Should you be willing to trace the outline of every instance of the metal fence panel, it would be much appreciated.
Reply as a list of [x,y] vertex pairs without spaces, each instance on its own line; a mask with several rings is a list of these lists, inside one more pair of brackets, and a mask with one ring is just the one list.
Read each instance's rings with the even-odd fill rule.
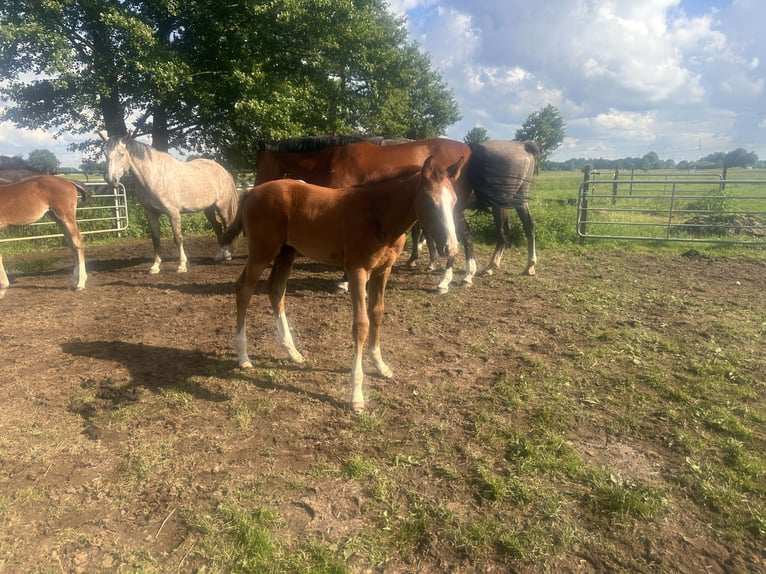
[[656,179],[647,177],[640,179],[589,180],[582,183],[578,191],[577,228],[580,238],[678,241],[716,243],[766,243],[766,180],[727,180],[707,178],[672,178]]

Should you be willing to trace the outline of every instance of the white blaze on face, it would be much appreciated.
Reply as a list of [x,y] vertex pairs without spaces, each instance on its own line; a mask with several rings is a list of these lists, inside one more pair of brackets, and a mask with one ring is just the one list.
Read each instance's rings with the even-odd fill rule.
[[449,255],[453,255],[457,250],[457,240],[454,219],[454,205],[455,207],[454,193],[448,185],[443,185],[441,191],[439,204],[443,212],[443,218],[446,225],[447,237],[447,250]]

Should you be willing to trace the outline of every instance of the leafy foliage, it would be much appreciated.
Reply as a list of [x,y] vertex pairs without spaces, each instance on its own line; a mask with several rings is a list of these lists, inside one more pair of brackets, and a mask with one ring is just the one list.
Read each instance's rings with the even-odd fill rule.
[[21,0],[0,6],[0,79],[5,80],[0,94],[12,103],[0,117],[26,128],[54,129],[59,132],[90,133],[105,127],[110,136],[128,133],[128,119],[137,131],[151,134],[156,148],[179,147],[203,153],[217,153],[235,164],[250,164],[262,140],[315,133],[367,132],[415,139],[439,135],[460,117],[454,97],[419,46],[408,43],[404,21],[391,15],[384,0],[261,0],[220,3],[209,0],[101,0],[49,1]]
[[531,114],[516,132],[515,139],[521,141],[531,140],[536,142],[541,149],[540,163],[544,164],[562,143],[565,136],[565,124],[558,109],[549,103],[547,106]]
[[475,143],[481,143],[485,141],[489,140],[486,129],[480,126],[476,126],[470,130],[463,138],[464,143],[468,144]]

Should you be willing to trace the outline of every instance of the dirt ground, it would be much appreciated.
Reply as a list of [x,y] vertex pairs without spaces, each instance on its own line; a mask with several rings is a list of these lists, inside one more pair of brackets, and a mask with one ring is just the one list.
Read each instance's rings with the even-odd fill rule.
[[[252,375],[238,370],[233,350],[234,310],[233,283],[242,268],[243,255],[221,264],[213,263],[214,243],[209,237],[188,240],[189,273],[177,274],[169,242],[161,275],[149,275],[149,241],[126,241],[87,248],[89,282],[83,293],[66,290],[72,266],[66,251],[4,257],[12,283],[0,305],[0,572],[113,572],[143,563],[165,572],[194,571],[206,564],[199,542],[198,517],[215,511],[216,504],[257,481],[279,502],[281,526],[291,532],[316,534],[341,541],[363,520],[365,499],[357,482],[320,475],[309,485],[297,489],[291,477],[348,456],[348,450],[382,448],[355,434],[355,418],[348,410],[347,378],[351,363],[350,301],[332,291],[338,272],[300,258],[288,287],[287,313],[307,365],[292,366],[279,346],[265,296],[256,294],[250,309],[250,353],[257,367]],[[593,318],[554,297],[618,280],[635,293],[630,311],[617,307],[609,321],[639,320],[626,314],[640,309],[642,322],[684,339],[694,327],[695,315],[724,306],[765,310],[766,264],[757,260],[597,251],[563,254],[541,251],[537,278],[521,277],[522,255],[515,249],[506,256],[501,273],[440,297],[432,293],[438,277],[424,270],[395,269],[389,286],[383,336],[383,355],[396,374],[392,382],[370,373],[366,380],[370,412],[383,421],[385,440],[402,456],[418,457],[424,440],[415,429],[452,425],[455,433],[471,432],[461,425],[481,408],[482,388],[519,364],[519,355],[550,365],[572,356],[579,340],[593,336]],[[621,564],[607,554],[577,550],[551,566],[560,571],[763,572],[763,550],[752,542],[726,543],[698,517],[682,514],[661,520],[663,547],[639,532],[632,544],[623,538],[615,555],[636,555],[635,561]],[[569,436],[583,456],[607,463],[623,472],[649,481],[668,472],[663,446],[605,439],[603,426],[580,424],[580,436]],[[434,542],[429,551],[379,571],[446,572],[504,571],[503,564],[472,565]],[[656,302],[669,293],[695,303],[671,317]],[[412,474],[413,487],[437,499],[445,486]],[[34,260],[53,269],[35,272]]]

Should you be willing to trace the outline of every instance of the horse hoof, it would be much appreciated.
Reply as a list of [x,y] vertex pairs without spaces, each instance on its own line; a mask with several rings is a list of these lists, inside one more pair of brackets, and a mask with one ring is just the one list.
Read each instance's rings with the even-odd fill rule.
[[336,285],[336,287],[335,292],[339,294],[343,294],[348,292],[349,286],[348,282],[341,282]]
[[188,271],[186,267],[181,268],[180,266],[177,270],[177,273],[187,273],[187,271]]
[[364,411],[364,403],[362,402],[352,402],[351,405],[352,410],[354,414],[358,415],[363,413]]
[[439,287],[436,288],[436,293],[440,295],[443,295],[448,293],[448,288],[439,286]]
[[249,369],[253,367],[253,365],[251,361],[249,360],[239,364],[239,367],[242,369]]
[[523,272],[523,275],[528,276],[534,276],[536,275],[536,271],[534,267],[530,267]]
[[154,275],[154,274],[158,274],[160,273],[160,269],[158,268],[152,268],[149,270],[149,274]]

